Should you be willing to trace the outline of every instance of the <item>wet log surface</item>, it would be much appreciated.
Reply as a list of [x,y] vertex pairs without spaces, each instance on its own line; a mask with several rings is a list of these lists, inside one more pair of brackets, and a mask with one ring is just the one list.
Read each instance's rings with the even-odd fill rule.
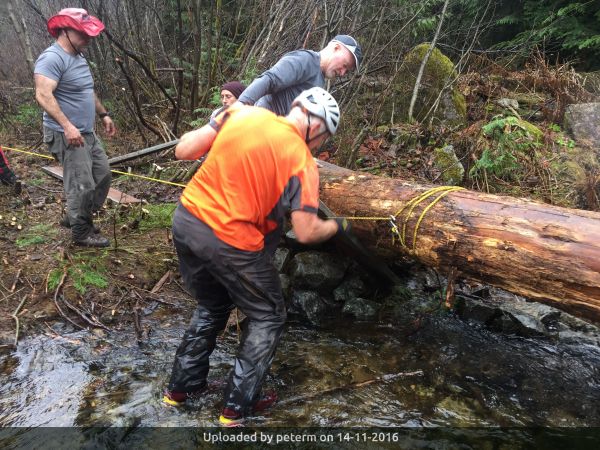
[[[407,209],[396,218],[401,231],[405,222],[405,248],[392,238],[390,222],[383,220],[352,220],[355,235],[370,249],[388,259],[411,255],[424,264],[449,272],[454,267],[462,277],[505,289],[509,291],[550,305],[595,322],[600,322],[600,213],[558,207],[526,200],[465,190],[448,193],[422,216],[423,211],[438,195],[434,195],[415,206],[410,216]],[[321,198],[338,216],[359,217],[386,217],[396,214],[412,199],[434,187],[408,183],[400,180],[366,175],[325,163],[320,169]],[[413,240],[414,229],[422,215],[415,243]]]

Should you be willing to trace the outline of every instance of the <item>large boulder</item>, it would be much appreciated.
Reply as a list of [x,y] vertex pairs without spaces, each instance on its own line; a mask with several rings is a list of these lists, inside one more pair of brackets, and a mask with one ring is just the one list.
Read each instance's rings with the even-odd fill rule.
[[368,320],[373,319],[377,316],[379,305],[372,301],[358,297],[359,298],[353,298],[348,300],[343,306],[342,313],[354,316],[357,320]]
[[329,293],[342,282],[347,268],[347,262],[336,257],[329,253],[313,251],[309,251],[297,254],[291,261],[290,274],[292,285],[297,289],[303,289],[314,290],[324,294]]
[[315,291],[293,291],[291,298],[290,313],[299,315],[307,319],[312,325],[320,325],[326,317],[328,310],[328,305],[324,299]]
[[367,290],[365,284],[359,276],[355,275],[346,278],[333,292],[333,296],[335,301],[339,303],[343,303],[353,298],[359,297],[365,294]]
[[[434,114],[434,120],[450,126],[464,126],[466,122],[466,99],[452,83],[457,77],[455,67],[451,60],[438,49],[434,48],[425,66],[415,106],[413,112],[413,117],[420,122],[426,120],[433,105],[439,99],[439,104]],[[393,105],[395,120],[400,121],[406,120],[414,86],[422,62],[430,46],[429,42],[417,46],[405,56],[404,61],[396,77],[394,86]]]
[[600,152],[600,103],[587,103],[583,104],[573,104],[566,107],[564,120],[565,127],[577,142],[583,145],[588,145]]

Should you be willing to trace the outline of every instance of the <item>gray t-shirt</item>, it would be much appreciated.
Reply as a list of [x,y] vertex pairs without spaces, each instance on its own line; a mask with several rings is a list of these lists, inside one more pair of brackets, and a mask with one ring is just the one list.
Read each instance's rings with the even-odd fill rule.
[[[72,55],[66,52],[58,43],[54,44],[42,52],[36,61],[34,73],[42,75],[58,82],[58,85],[53,94],[57,101],[62,111],[73,125],[82,133],[92,132],[94,130],[95,114],[94,83],[87,61],[82,55]],[[43,118],[43,125],[55,131],[64,132],[63,128],[48,114],[44,111]]]
[[314,51],[301,49],[293,51],[286,54],[272,67],[263,73],[247,87],[238,99],[242,103],[259,106],[270,110],[279,115],[287,115],[291,108],[292,101],[302,92],[313,87],[325,88],[325,79],[320,68],[320,54]]

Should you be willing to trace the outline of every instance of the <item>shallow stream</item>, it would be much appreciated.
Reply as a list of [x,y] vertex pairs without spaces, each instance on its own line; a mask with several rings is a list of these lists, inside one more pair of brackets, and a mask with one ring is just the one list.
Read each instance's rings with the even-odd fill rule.
[[[285,332],[266,385],[278,391],[280,402],[268,415],[253,418],[250,425],[260,427],[553,427],[600,427],[600,352],[598,347],[567,344],[495,334],[449,315],[424,319],[420,326],[409,330],[372,322],[337,322],[317,330],[292,321]],[[231,366],[237,340],[235,332],[221,338],[211,360],[212,368],[209,377],[214,385],[204,397],[181,409],[164,407],[159,400],[169,374],[173,355],[191,312],[159,309],[143,318],[150,329],[148,341],[138,346],[132,327],[107,333],[83,331],[73,332],[58,322],[42,334],[22,340],[17,349],[0,355],[0,426],[25,427],[125,427],[130,430],[139,427],[175,426],[208,427],[216,425],[221,399],[220,380],[224,380]]]

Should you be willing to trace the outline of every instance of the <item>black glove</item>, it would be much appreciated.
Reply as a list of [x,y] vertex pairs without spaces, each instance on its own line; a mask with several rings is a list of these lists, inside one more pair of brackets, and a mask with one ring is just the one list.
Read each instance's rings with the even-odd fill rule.
[[338,238],[346,234],[350,233],[351,228],[351,224],[350,223],[346,218],[338,217],[334,219],[338,225],[338,229],[334,237]]

